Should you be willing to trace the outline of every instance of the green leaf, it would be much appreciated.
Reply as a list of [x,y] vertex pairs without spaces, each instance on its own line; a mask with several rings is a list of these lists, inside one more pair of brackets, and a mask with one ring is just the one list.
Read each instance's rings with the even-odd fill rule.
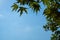
[[27,12],[27,8],[23,7],[20,7],[18,10],[19,13],[20,11],[20,17],[23,13],[24,12],[28,13]]
[[14,3],[12,6],[14,12],[15,9],[15,11],[18,9],[18,5]]
[[30,2],[29,4],[30,8],[31,8],[36,12],[40,11],[40,7],[39,3],[34,1],[35,2]]

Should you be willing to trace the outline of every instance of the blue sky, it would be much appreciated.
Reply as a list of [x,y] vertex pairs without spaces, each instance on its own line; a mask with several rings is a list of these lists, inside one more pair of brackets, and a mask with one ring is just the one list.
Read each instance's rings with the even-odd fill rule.
[[25,14],[21,15],[23,16],[18,15],[20,14],[14,11],[12,13],[12,10],[11,5],[16,1],[14,0],[0,0],[0,40],[50,40],[50,38],[51,34],[50,36],[51,32],[47,31],[49,32],[44,31],[43,26],[45,23],[46,25],[46,20],[42,13],[43,13],[43,10],[45,6],[44,6],[41,4],[42,7],[40,8],[42,8],[40,12],[36,15],[32,10],[28,10],[28,14],[27,15]]

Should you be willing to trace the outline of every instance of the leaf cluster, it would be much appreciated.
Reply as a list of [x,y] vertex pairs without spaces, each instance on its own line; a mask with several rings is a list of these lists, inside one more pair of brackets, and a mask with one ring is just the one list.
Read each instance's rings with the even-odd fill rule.
[[41,0],[15,0],[18,2],[15,2],[12,6],[13,11],[21,12],[20,13],[20,15],[22,15],[24,11],[25,12],[27,13],[27,9],[29,8],[25,7],[25,4],[27,6],[36,12],[40,11],[40,3],[39,5],[40,1]]
[[28,13],[27,12],[27,10],[28,8],[24,6],[26,5],[30,8],[35,12],[41,11],[40,10],[40,6],[41,8],[40,3],[40,2],[44,2],[43,3],[46,7],[43,13],[43,15],[47,16],[46,17],[47,23],[48,24],[44,25],[44,29],[48,31],[48,30],[52,31],[53,34],[52,35],[51,40],[60,40],[60,30],[58,30],[60,27],[60,0],[15,0],[18,2],[15,2],[12,6],[13,11],[21,12],[20,13],[21,16],[23,13],[24,12]]

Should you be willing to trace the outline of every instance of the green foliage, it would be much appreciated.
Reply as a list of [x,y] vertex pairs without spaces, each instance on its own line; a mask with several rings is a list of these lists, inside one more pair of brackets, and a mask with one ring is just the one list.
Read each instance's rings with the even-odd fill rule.
[[56,32],[52,34],[51,40],[60,40],[60,30],[56,31]]
[[[27,13],[27,8],[23,6],[27,5],[30,9],[31,8],[34,12],[36,12],[40,11],[40,2],[44,2],[43,3],[46,7],[46,8],[43,13],[46,17],[47,23],[48,24],[44,25],[44,29],[48,31],[48,30],[52,31],[53,34],[52,35],[51,40],[60,40],[60,30],[58,30],[60,27],[60,10],[59,12],[60,8],[60,0],[16,0],[17,2],[12,5],[13,11],[15,10],[16,11],[20,12],[20,15],[22,15],[24,11],[25,12]],[[57,34],[56,35],[56,33],[57,33]]]
[[21,7],[19,7],[18,12],[20,12],[20,17],[23,13],[23,11],[27,13],[27,9],[26,11],[27,8]]
[[13,8],[13,12],[15,9],[15,12],[18,8],[18,5],[14,3],[12,6]]
[[29,4],[30,8],[31,8],[36,12],[38,12],[40,9],[40,4],[39,6],[38,2],[34,1],[35,2],[30,2]]
[[13,11],[15,10],[16,12],[16,10],[21,13],[19,14],[22,15],[24,11],[25,12],[27,13],[27,8],[23,6],[28,5],[28,7],[32,9],[32,10],[36,12],[40,11],[40,3],[39,5],[40,1],[41,0],[34,1],[36,0],[16,0],[17,2],[12,5]]

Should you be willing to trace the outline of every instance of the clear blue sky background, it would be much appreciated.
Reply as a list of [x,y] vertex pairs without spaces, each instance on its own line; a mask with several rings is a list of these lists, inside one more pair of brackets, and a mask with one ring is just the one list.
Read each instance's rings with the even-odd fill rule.
[[28,14],[26,14],[28,15],[24,14],[21,16],[18,15],[20,14],[14,11],[13,13],[12,10],[11,5],[16,1],[14,0],[0,0],[0,40],[50,40],[50,38],[51,34],[50,36],[51,32],[48,32],[44,31],[43,26],[46,22],[46,20],[42,13],[43,13],[43,10],[45,6],[44,7],[41,3],[42,8],[41,6],[42,9],[41,10],[41,12],[39,12],[36,16],[35,12],[34,14],[32,10],[28,10]]

